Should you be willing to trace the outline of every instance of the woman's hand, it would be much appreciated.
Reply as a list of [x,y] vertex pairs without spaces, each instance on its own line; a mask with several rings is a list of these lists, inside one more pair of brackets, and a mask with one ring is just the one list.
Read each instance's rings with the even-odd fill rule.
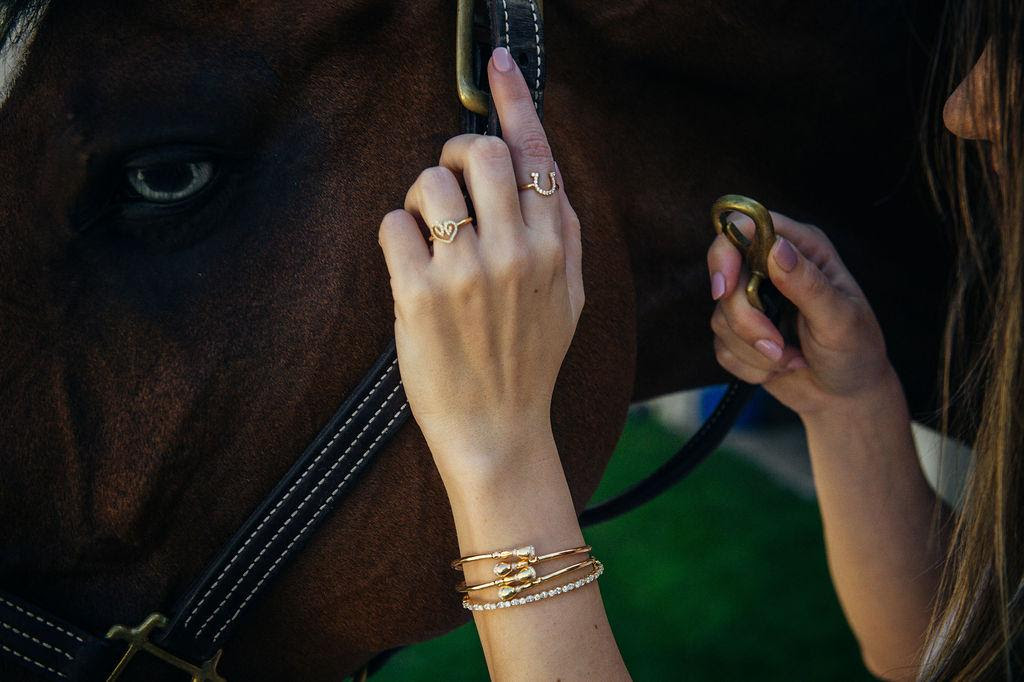
[[[774,397],[804,417],[833,408],[844,411],[854,400],[871,399],[895,389],[902,395],[887,356],[881,330],[865,296],[821,230],[772,213],[779,236],[769,258],[769,278],[780,292],[798,308],[797,328],[800,345],[787,347],[778,328],[763,314],[750,305],[744,292],[748,276],[742,269],[741,255],[723,235],[718,236],[707,254],[713,297],[719,302],[712,317],[716,355],[721,365],[746,383],[762,384]],[[754,231],[750,220],[742,219],[736,223],[748,236]]]
[[[549,412],[555,380],[574,333],[584,302],[579,221],[561,189],[553,197],[517,188],[531,181],[530,173],[539,173],[544,188],[550,171],[558,171],[524,79],[505,50],[497,50],[488,67],[491,89],[505,139],[466,134],[447,141],[437,167],[425,169],[407,193],[404,209],[385,215],[379,236],[390,274],[395,304],[397,350],[405,389],[414,415],[425,436],[446,486],[498,479],[514,467],[529,467],[532,457],[548,457],[553,452]],[[432,242],[432,249],[423,236],[431,224],[461,220],[469,215],[463,191],[473,200],[475,223],[461,227],[452,243]]]

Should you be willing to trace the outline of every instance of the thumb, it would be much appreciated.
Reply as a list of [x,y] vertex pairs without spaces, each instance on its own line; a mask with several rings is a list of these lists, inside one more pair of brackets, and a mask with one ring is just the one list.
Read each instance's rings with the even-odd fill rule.
[[780,293],[794,304],[812,327],[821,327],[829,325],[844,302],[841,295],[818,266],[808,260],[789,240],[779,236],[770,253],[769,262],[769,277]]

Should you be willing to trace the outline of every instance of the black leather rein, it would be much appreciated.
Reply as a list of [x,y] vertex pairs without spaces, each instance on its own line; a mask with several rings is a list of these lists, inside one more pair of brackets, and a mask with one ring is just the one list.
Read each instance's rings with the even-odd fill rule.
[[[409,417],[393,340],[325,427],[194,582],[168,615],[152,614],[136,627],[113,626],[104,638],[85,631],[9,593],[0,591],[0,655],[50,680],[115,680],[122,674],[134,656],[142,652],[188,674],[196,681],[222,681],[216,667],[222,650],[237,625],[256,601],[270,589],[287,565],[344,498],[364,471]],[[463,110],[462,131],[501,134],[486,92],[485,66],[494,47],[507,46],[523,71],[538,110],[542,114],[546,68],[540,0],[460,0],[460,33],[467,33],[464,56],[472,72],[459,82],[475,92],[475,111]],[[580,519],[585,525],[607,520],[648,501],[683,477],[719,445],[749,394],[750,387],[734,383],[708,423],[669,462],[624,495],[587,510]]]

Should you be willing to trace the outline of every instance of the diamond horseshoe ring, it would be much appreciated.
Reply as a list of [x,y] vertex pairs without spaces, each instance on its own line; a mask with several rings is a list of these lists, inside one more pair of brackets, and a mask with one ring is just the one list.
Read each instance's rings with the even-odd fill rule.
[[457,222],[450,220],[435,224],[430,227],[430,241],[437,241],[449,244],[454,241],[458,233],[459,228],[473,222],[473,218],[467,217]]
[[519,186],[518,190],[527,190],[531,189],[540,195],[545,197],[549,197],[555,194],[559,189],[556,178],[556,173],[553,171],[548,174],[550,185],[549,189],[542,189],[539,184],[540,173],[534,172],[530,173],[530,177],[532,178],[532,182]]

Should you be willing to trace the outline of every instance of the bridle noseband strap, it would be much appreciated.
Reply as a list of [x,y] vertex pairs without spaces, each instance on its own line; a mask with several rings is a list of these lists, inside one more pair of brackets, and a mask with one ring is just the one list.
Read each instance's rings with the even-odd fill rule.
[[[214,660],[245,612],[264,594],[309,538],[320,527],[378,453],[410,416],[400,377],[393,341],[311,444],[202,573],[168,619],[155,619],[162,624],[147,634],[145,646],[200,668]],[[0,592],[0,654],[52,680],[106,679],[129,645],[85,632],[5,592]],[[117,626],[111,632],[129,633],[134,629]]]
[[86,680],[103,679],[116,662],[118,654],[107,642],[31,604],[5,592],[0,592],[0,655],[39,674],[41,678],[53,680]]
[[410,416],[401,380],[393,341],[321,432],[210,564],[175,608],[168,627],[157,634],[157,643],[191,661],[206,661],[222,647],[243,614],[268,588],[354,485],[358,477]]

